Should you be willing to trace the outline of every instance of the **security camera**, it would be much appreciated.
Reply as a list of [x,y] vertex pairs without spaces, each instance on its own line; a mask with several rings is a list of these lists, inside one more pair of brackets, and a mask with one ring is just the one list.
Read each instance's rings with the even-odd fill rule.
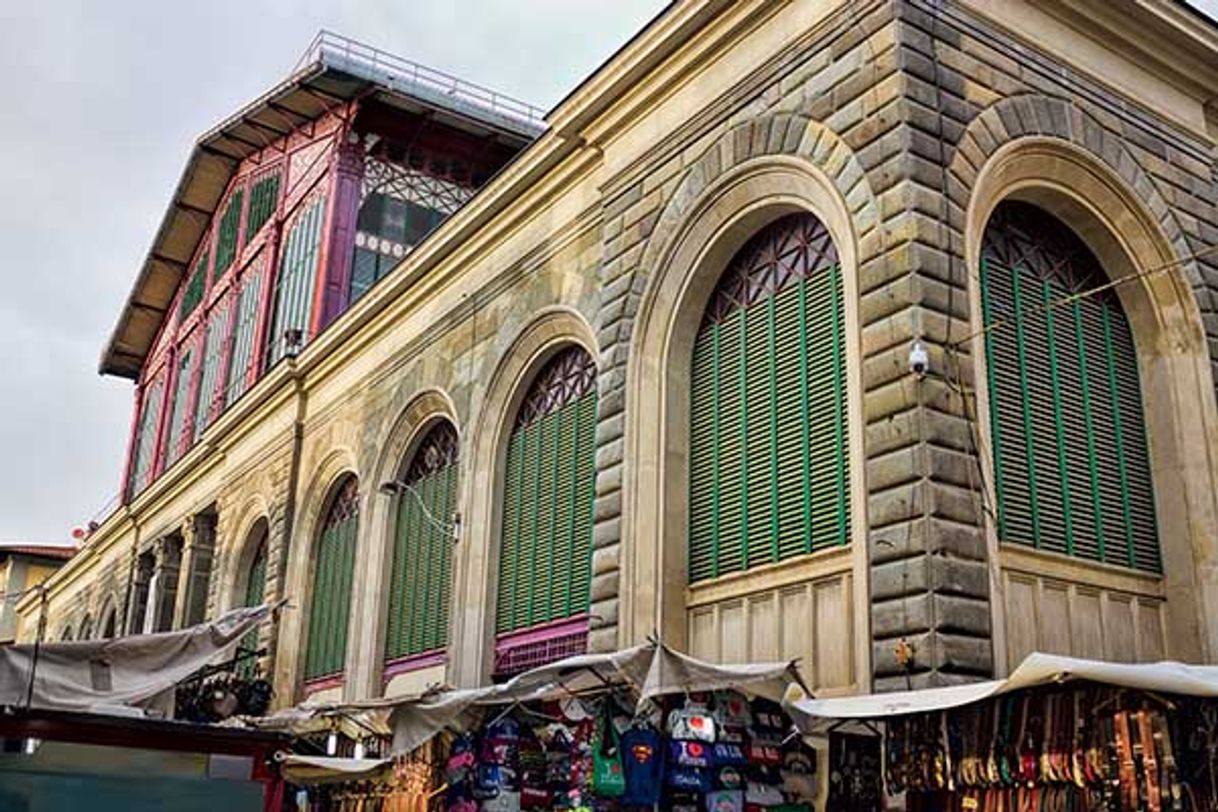
[[920,378],[925,376],[929,367],[929,358],[927,350],[924,344],[919,340],[915,340],[910,348],[909,355],[909,367],[911,372]]

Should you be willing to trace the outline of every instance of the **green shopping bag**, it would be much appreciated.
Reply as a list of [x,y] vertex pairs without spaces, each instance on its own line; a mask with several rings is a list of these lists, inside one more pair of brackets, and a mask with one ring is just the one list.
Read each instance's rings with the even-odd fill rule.
[[609,702],[607,698],[598,726],[596,741],[593,748],[593,761],[592,790],[595,795],[604,798],[616,798],[624,794],[626,785],[620,749],[620,737],[612,721]]

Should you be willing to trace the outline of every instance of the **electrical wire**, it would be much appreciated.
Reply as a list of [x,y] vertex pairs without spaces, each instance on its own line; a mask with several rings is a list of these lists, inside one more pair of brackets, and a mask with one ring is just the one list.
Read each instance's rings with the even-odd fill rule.
[[444,522],[438,519],[431,513],[422,497],[414,487],[408,483],[399,480],[389,483],[397,493],[406,492],[413,496],[417,502],[427,522],[436,528],[450,535],[458,530],[459,524],[455,522]]
[[[1218,254],[1218,243],[1202,249],[1182,258],[1137,272],[1088,289],[1075,292],[1049,301],[1038,306],[1026,308],[1028,312],[1036,313],[1048,311],[1126,284],[1179,268],[1210,254]],[[983,326],[979,329],[948,345],[953,351],[973,339],[999,330],[1012,322],[1013,318],[1004,318]]]

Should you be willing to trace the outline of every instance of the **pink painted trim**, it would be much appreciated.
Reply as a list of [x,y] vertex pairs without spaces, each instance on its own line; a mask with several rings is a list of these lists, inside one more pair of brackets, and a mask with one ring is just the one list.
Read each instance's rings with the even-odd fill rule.
[[303,685],[303,691],[306,695],[341,686],[345,683],[345,674],[340,673],[338,674],[322,677],[307,681]]
[[402,674],[446,663],[446,649],[437,649],[431,651],[406,656],[387,661],[384,666],[382,678],[384,683],[388,683],[392,677]]
[[523,630],[506,633],[496,638],[495,649],[496,655],[520,646],[589,631],[590,627],[590,615],[582,614],[570,618],[566,618]]

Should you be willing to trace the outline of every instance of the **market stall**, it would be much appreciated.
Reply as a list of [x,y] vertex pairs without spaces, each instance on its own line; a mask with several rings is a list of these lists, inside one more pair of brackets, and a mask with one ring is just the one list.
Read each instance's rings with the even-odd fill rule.
[[[830,808],[881,809],[884,802],[911,810],[1067,810],[1114,812],[1218,809],[1218,668],[1175,663],[1119,664],[1033,653],[1006,679],[926,690],[817,700],[792,687],[782,703],[804,733],[831,737],[854,736],[868,741],[869,769],[858,758],[845,760],[842,773],[831,754]],[[832,805],[832,788],[838,785],[869,786],[866,803],[852,796],[852,804]]]
[[[299,786],[296,808],[316,812],[358,810],[369,812],[425,808],[450,812],[516,812],[520,810],[606,810],[654,807],[692,812],[743,812],[747,809],[809,810],[816,793],[816,754],[796,731],[779,702],[787,686],[800,680],[792,662],[721,666],[698,660],[655,643],[608,654],[576,656],[526,672],[501,685],[467,690],[442,690],[400,700],[297,708],[255,723],[314,737],[326,731],[327,742],[351,733],[391,743],[378,759],[286,758],[285,774]],[[362,742],[357,754],[366,755],[369,747]]]

